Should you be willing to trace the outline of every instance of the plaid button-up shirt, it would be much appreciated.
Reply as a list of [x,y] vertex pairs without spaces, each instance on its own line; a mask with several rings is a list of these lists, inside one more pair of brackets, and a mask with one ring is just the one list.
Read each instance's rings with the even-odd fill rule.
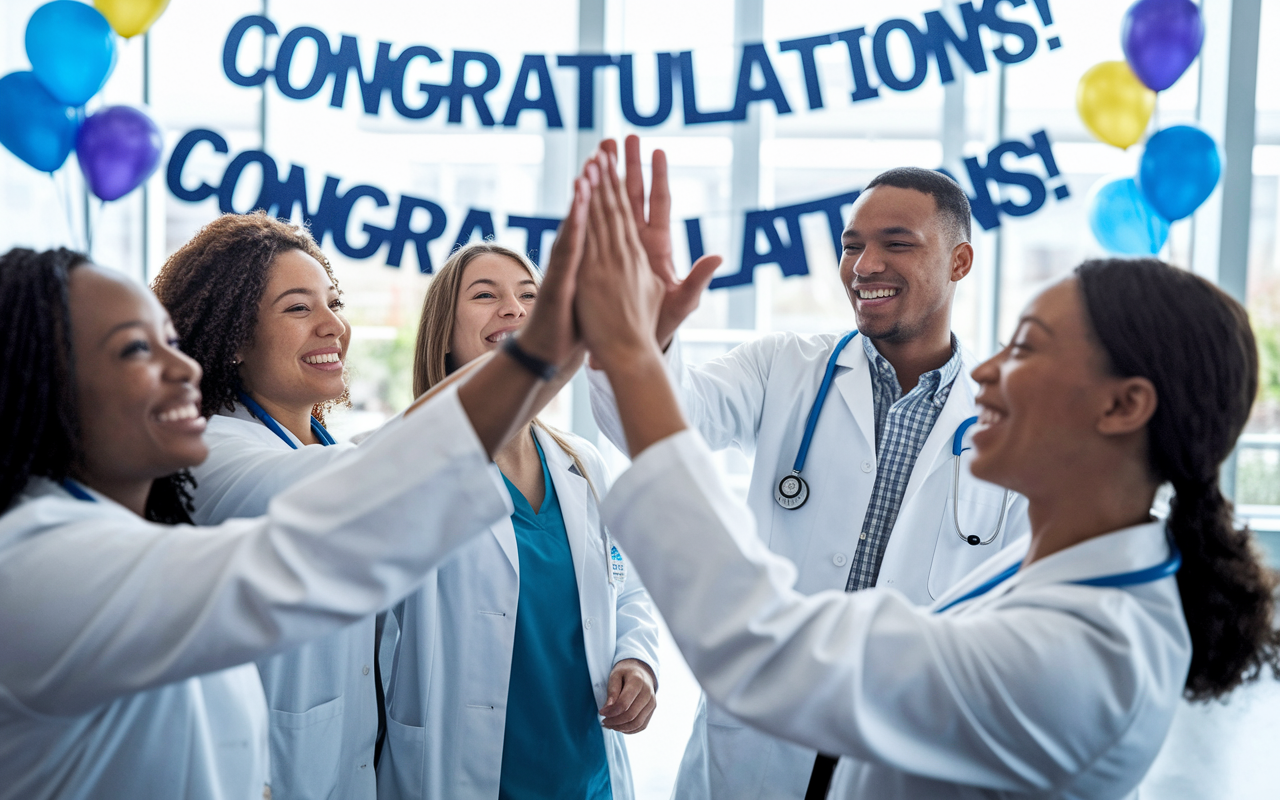
[[904,396],[894,368],[878,351],[868,336],[860,337],[869,362],[875,415],[877,471],[869,505],[862,525],[846,589],[852,591],[875,585],[885,550],[916,460],[949,395],[962,363],[957,339],[951,335],[952,356],[941,368],[923,374],[914,388]]

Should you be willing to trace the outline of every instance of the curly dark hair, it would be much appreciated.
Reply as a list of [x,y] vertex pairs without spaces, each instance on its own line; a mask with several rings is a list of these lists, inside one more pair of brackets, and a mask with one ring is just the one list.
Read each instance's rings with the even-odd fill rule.
[[1258,389],[1258,353],[1245,309],[1237,302],[1203,278],[1153,259],[1087,261],[1075,270],[1092,328],[1107,356],[1110,370],[1119,377],[1145,376],[1155,387],[1159,405],[1148,425],[1150,471],[1159,480],[1171,483],[1175,493],[1168,519],[1169,528],[1184,558],[1177,580],[1193,649],[1185,697],[1196,702],[1221,697],[1242,683],[1259,678],[1265,667],[1280,675],[1280,634],[1272,628],[1277,576],[1262,563],[1249,531],[1234,528],[1231,507],[1219,489],[1219,470],[1245,426]]
[[[240,383],[235,354],[251,343],[257,322],[259,303],[269,281],[272,262],[278,254],[299,249],[320,263],[335,287],[339,286],[330,264],[306,227],[274,218],[260,210],[249,214],[224,214],[201,229],[191,240],[169,257],[151,286],[170,314],[181,339],[183,351],[196,360],[204,370],[201,385],[203,415],[209,418],[221,410],[234,410]],[[323,423],[327,403],[315,406],[312,413]],[[334,402],[346,402],[346,394]]]
[[[17,247],[0,256],[0,408],[0,512],[8,509],[35,475],[59,482],[69,476],[81,460],[79,416],[76,399],[68,301],[68,276],[73,268],[91,263],[87,255],[63,248],[41,252]],[[147,500],[146,517],[152,521],[172,524],[190,522],[191,500],[189,489],[195,482],[186,471],[155,481]]]

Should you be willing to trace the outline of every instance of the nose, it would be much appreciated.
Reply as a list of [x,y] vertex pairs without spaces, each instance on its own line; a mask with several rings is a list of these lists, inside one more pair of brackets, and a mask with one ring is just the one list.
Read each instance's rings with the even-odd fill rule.
[[508,319],[518,319],[528,315],[528,310],[520,298],[514,295],[507,295],[503,300],[498,310],[499,316]]
[[879,254],[878,247],[868,246],[858,253],[853,264],[853,274],[861,278],[866,278],[877,274],[885,270],[885,264],[883,259]]
[[320,338],[345,338],[350,332],[350,327],[344,316],[334,309],[326,306],[324,312],[318,318],[316,333]]
[[188,383],[198,386],[202,378],[203,370],[199,363],[176,347],[165,344],[162,349],[165,357],[163,375],[165,380],[173,382]]
[[1007,358],[1008,348],[1004,347],[991,357],[974,368],[970,375],[974,381],[982,385],[995,383],[999,377],[999,371],[1001,366]]

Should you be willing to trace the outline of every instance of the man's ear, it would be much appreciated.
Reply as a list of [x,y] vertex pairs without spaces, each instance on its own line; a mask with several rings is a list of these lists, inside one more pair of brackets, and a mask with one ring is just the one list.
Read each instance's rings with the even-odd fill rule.
[[1098,423],[1097,432],[1107,435],[1126,435],[1143,429],[1155,413],[1158,403],[1158,399],[1154,385],[1146,378],[1140,376],[1115,380],[1111,395],[1111,402]]
[[951,254],[951,269],[950,278],[951,282],[957,282],[966,276],[972,268],[974,256],[972,245],[967,242],[961,242],[954,247]]

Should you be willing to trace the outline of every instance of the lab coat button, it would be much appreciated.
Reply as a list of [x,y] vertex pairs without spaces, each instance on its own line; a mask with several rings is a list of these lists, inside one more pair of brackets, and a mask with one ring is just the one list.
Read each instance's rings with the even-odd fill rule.
[[370,668],[367,665],[362,668],[362,674],[367,676],[370,672]]
[[864,473],[870,473],[872,470],[874,465],[869,461],[862,461],[861,468]]
[[847,558],[843,553],[838,553],[833,556],[832,561],[835,566],[840,567],[844,566],[847,562]]
[[591,630],[593,622],[593,618],[588,617],[584,621],[584,630]]

